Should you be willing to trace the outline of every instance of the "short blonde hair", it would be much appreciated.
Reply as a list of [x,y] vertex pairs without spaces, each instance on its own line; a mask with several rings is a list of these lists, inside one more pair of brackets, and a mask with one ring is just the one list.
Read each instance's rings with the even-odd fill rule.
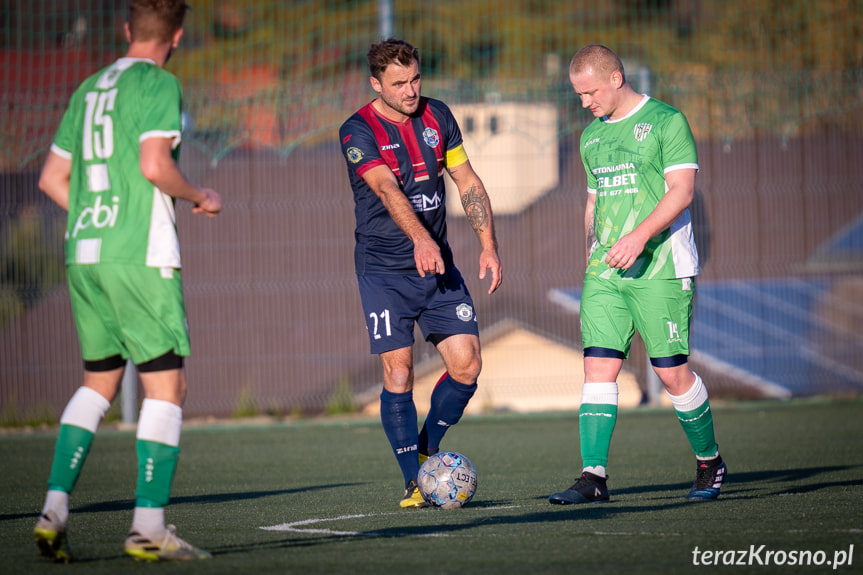
[[573,57],[570,63],[569,74],[572,76],[579,74],[589,69],[601,73],[606,76],[610,76],[613,72],[617,71],[620,73],[624,83],[626,82],[624,68],[622,62],[615,52],[603,45],[597,44],[590,44],[580,49]]

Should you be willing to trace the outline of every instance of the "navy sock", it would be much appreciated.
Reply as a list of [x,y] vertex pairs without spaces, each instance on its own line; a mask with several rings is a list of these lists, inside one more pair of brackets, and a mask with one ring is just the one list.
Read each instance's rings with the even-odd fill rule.
[[417,413],[412,391],[400,394],[388,392],[385,388],[381,394],[381,419],[385,433],[390,442],[392,448],[405,479],[405,486],[410,481],[416,479],[419,469],[417,450],[418,441],[417,422]]
[[420,452],[428,455],[432,455],[438,452],[443,437],[449,427],[456,424],[462,416],[467,405],[477,389],[477,384],[467,385],[457,382],[447,374],[436,386],[431,397],[431,405],[419,437]]

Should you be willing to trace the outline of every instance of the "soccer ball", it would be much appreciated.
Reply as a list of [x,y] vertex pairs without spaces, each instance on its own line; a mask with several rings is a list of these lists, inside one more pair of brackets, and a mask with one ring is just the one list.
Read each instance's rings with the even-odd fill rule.
[[445,509],[454,509],[462,507],[468,504],[474,495],[477,487],[477,473],[469,459],[463,455],[455,452],[440,452],[429,457],[420,468],[418,476],[418,488],[423,498],[431,505]]

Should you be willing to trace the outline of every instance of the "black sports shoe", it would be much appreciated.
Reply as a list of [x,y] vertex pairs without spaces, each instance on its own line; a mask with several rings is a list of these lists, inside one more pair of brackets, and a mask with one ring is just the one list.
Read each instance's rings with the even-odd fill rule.
[[607,503],[610,499],[606,483],[608,477],[601,477],[589,472],[583,472],[581,476],[575,482],[570,488],[562,492],[553,493],[548,499],[551,504],[563,505],[587,503]]
[[694,483],[689,493],[687,494],[686,499],[692,501],[698,501],[713,500],[719,497],[720,490],[727,473],[727,466],[718,454],[715,458],[707,460],[698,460],[696,478]]

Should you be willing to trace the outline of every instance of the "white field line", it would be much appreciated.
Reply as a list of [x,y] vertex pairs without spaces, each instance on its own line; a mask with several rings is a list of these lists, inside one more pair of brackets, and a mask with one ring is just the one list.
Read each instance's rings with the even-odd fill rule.
[[[330,529],[315,529],[301,528],[304,526],[318,523],[361,518],[374,516],[376,514],[359,514],[355,515],[347,515],[329,518],[316,518],[270,526],[263,526],[258,528],[262,530],[299,533],[308,534],[318,534],[334,536],[363,537],[379,537],[385,535],[381,533],[370,531],[342,531]],[[400,534],[397,536],[420,537],[447,537],[448,535],[441,533],[426,533],[424,534]],[[396,515],[394,514],[383,514],[385,515]]]
[[270,526],[263,526],[258,528],[262,530],[273,531],[283,531],[322,534],[349,536],[358,536],[363,535],[366,533],[351,531],[339,531],[327,529],[301,529],[300,526],[332,521],[337,521],[367,517],[370,515],[364,514],[358,514],[356,515],[346,515],[329,518],[316,518]]
[[[306,526],[327,522],[340,521],[374,516],[395,515],[399,513],[389,513],[387,514],[363,514],[345,515],[327,518],[314,518],[298,521],[269,526],[262,526],[258,529],[270,531],[291,532],[310,534],[320,534],[338,536],[359,536],[372,537],[381,536],[382,534],[376,532],[360,531],[344,531],[322,528],[306,528]],[[499,506],[484,508],[486,510],[512,509],[522,507],[518,505],[510,506]],[[418,537],[446,537],[446,534],[436,533],[418,535],[408,535]]]

